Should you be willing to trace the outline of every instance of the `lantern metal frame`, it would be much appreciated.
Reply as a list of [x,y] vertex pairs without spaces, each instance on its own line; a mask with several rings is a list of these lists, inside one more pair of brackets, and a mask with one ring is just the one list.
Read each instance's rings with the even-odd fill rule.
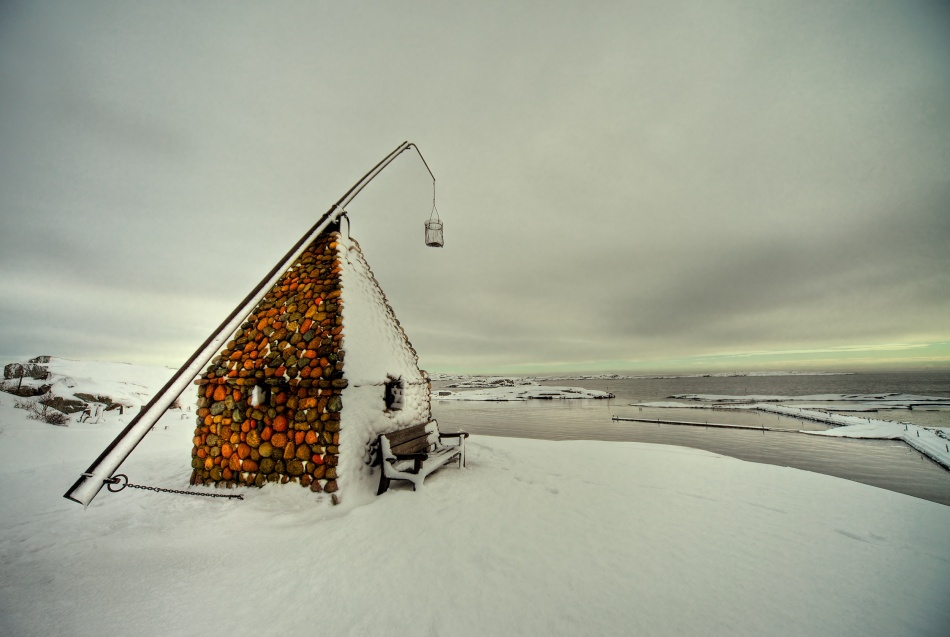
[[430,247],[444,247],[443,225],[433,198],[433,205],[432,212],[429,219],[425,223],[425,244]]

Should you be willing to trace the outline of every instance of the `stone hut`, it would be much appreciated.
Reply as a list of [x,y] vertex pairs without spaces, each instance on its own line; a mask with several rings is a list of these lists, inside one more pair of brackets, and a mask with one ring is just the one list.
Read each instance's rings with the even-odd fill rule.
[[197,424],[193,441],[191,483],[220,486],[263,486],[266,482],[296,483],[315,492],[333,493],[336,502],[343,493],[376,492],[370,465],[377,434],[431,421],[430,385],[427,373],[418,368],[418,358],[356,242],[341,235],[336,224],[320,235],[271,289],[195,383],[198,387]]

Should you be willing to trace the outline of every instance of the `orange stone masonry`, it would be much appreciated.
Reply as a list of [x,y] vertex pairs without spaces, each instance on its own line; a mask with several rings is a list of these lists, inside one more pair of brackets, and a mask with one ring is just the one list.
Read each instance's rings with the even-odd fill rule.
[[198,386],[197,421],[193,442],[191,483],[231,487],[238,485],[262,486],[267,482],[295,482],[316,492],[336,492],[342,390],[348,386],[344,374],[343,327],[337,232],[319,236],[273,287],[196,381]]

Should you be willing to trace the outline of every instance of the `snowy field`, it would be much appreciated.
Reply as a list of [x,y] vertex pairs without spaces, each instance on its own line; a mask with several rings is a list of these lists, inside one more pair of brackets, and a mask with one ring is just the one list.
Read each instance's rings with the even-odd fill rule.
[[[0,564],[0,636],[265,634],[404,635],[946,635],[950,620],[950,507],[824,475],[742,461],[694,449],[636,443],[534,440],[472,436],[466,470],[448,467],[433,475],[417,494],[398,482],[387,494],[347,493],[340,506],[295,485],[247,490],[243,501],[126,490],[116,494],[102,491],[87,510],[61,496],[130,417],[107,411],[97,422],[57,427],[29,420],[10,395],[0,393]],[[133,483],[188,490],[193,414],[171,410],[122,467]]]

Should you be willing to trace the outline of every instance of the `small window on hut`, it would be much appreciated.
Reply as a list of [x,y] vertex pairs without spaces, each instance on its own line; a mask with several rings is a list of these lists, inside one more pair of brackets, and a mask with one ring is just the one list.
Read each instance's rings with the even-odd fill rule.
[[402,380],[390,377],[385,385],[384,398],[386,411],[388,412],[401,410],[403,406],[403,387]]

